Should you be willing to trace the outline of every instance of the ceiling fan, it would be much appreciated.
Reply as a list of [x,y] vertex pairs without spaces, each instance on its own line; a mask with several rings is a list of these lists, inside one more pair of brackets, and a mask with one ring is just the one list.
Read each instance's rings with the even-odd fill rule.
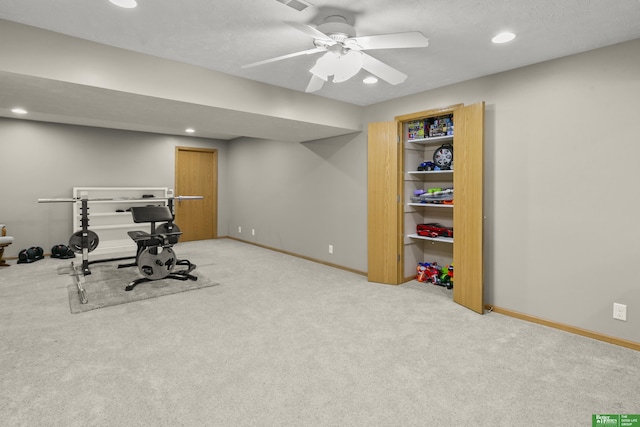
[[355,29],[347,23],[346,18],[338,15],[333,15],[326,18],[324,23],[315,28],[311,26],[290,22],[288,24],[314,38],[313,42],[314,48],[260,61],[242,66],[243,69],[254,67],[298,56],[325,52],[310,70],[312,76],[305,92],[314,92],[322,88],[323,84],[332,76],[335,83],[343,82],[354,76],[363,68],[378,77],[393,85],[400,84],[406,80],[407,75],[365,53],[365,50],[428,47],[428,39],[418,31],[357,37]]

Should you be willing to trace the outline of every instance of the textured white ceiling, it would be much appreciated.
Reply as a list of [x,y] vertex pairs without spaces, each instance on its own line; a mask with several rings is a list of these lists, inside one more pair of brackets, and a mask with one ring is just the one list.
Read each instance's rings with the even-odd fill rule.
[[[602,47],[640,38],[640,0],[311,0],[312,6],[300,12],[274,0],[139,0],[137,9],[121,9],[104,0],[0,0],[0,31],[4,29],[0,47],[6,54],[0,57],[0,116],[18,118],[9,110],[16,105],[29,106],[32,111],[22,119],[181,135],[187,126],[197,128],[195,136],[230,140],[239,136],[294,141],[324,138],[358,131],[360,126],[323,121],[334,108],[320,101],[331,102],[339,110],[365,106],[475,78]],[[62,39],[7,22],[11,21],[134,52],[146,54],[206,69],[218,76],[215,81],[221,84],[220,72],[304,93],[311,75],[308,71],[320,55],[300,56],[243,71],[242,65],[313,48],[312,38],[286,22],[316,26],[335,13],[345,17],[361,36],[420,30],[431,42],[428,48],[367,51],[370,55],[409,75],[404,83],[394,86],[383,81],[371,86],[361,83],[367,73],[363,71],[346,83],[326,83],[316,96],[278,90],[280,100],[290,100],[288,109],[308,110],[317,120],[289,120],[270,104],[260,112],[162,97],[160,85],[156,93],[139,94],[140,79],[110,89],[53,73],[60,68],[59,56],[49,57],[50,67],[40,58],[25,61],[32,68],[24,74],[16,69],[25,64],[13,56],[23,56],[17,34],[28,35],[32,51],[35,42],[41,53],[52,39]],[[93,69],[113,54],[102,56],[105,47],[83,42],[83,49],[96,49],[93,59],[84,56],[79,44],[68,40],[57,46],[57,54],[74,51],[83,63],[67,64],[66,72],[75,76],[80,68]],[[229,102],[256,86],[255,97],[247,102],[271,102],[276,88],[240,79],[242,88],[229,86],[224,98]],[[494,46],[489,39],[505,29],[518,34],[512,43]],[[210,90],[212,80],[190,82],[192,92]],[[178,75],[164,84],[181,87],[186,77]],[[129,76],[121,64],[117,77],[114,72],[106,78]],[[153,74],[153,70],[134,69],[138,72]],[[110,65],[122,63],[116,57]],[[131,55],[125,55],[131,68]]]
[[[242,71],[241,65],[314,47],[310,37],[286,24],[290,22],[319,25],[327,15],[339,14],[346,17],[361,36],[420,30],[431,41],[428,48],[369,51],[371,55],[410,75],[405,83],[393,86],[381,81],[373,86],[363,85],[364,71],[348,82],[325,84],[317,95],[359,105],[367,105],[474,78],[634,39],[640,38],[640,0],[420,0],[313,0],[309,8],[300,12],[275,0],[139,0],[137,9],[118,9],[106,0],[0,0],[0,18],[46,29],[101,43],[203,67],[303,92],[310,78],[308,71],[318,56],[302,56]],[[517,40],[505,45],[495,45],[490,42],[492,36],[504,30],[510,30],[518,35]]]

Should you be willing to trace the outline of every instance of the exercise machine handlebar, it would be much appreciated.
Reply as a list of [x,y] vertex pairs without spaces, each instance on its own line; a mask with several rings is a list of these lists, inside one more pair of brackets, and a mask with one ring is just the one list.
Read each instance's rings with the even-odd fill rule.
[[194,200],[203,199],[203,196],[175,196],[173,197],[155,197],[146,199],[132,198],[86,198],[84,199],[80,197],[74,198],[41,198],[37,199],[38,203],[72,203],[84,200],[91,201],[105,201],[128,200],[132,201],[136,200],[175,200],[179,201],[186,200]]
[[[175,199],[179,201],[183,200],[202,199],[205,197],[201,196],[176,196],[172,198]],[[170,197],[169,199],[171,199]]]

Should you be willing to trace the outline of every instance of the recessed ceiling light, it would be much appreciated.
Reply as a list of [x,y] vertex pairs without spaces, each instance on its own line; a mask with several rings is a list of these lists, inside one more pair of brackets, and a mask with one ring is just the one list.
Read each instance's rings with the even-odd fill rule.
[[124,8],[133,8],[137,7],[137,3],[136,0],[109,0],[111,3],[117,6]]
[[189,133],[195,133],[195,130],[192,128],[188,128],[184,130],[186,131],[184,132]]
[[363,82],[366,84],[373,84],[378,82],[378,80],[376,77],[370,76],[363,79]]
[[509,32],[503,32],[493,37],[491,41],[496,44],[499,44],[506,43],[513,40],[517,36],[513,33]]
[[13,108],[11,111],[16,114],[27,114],[27,112],[26,110],[22,108],[16,107],[17,108]]

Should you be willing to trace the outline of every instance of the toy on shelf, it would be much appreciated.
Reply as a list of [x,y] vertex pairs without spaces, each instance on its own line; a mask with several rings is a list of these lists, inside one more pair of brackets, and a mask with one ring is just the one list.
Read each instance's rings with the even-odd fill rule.
[[432,161],[424,161],[418,165],[417,170],[418,172],[449,171],[453,171],[453,161],[451,161],[445,168],[444,163],[442,167]]
[[425,131],[429,137],[452,136],[454,132],[453,115],[449,114],[451,115],[440,116],[427,119],[425,125]]
[[435,262],[430,263],[426,262],[424,263],[418,263],[416,279],[419,282],[427,282],[450,289],[453,289],[453,264],[449,265],[444,269]]
[[453,170],[453,146],[449,143],[445,143],[433,152],[433,162],[438,169],[439,170]]
[[431,161],[424,161],[426,162],[422,162],[417,168],[417,171],[430,171],[439,170],[439,167],[437,170],[435,164]]
[[416,276],[416,280],[420,282],[424,282],[439,283],[441,273],[441,269],[436,262],[431,263],[419,263],[417,269],[418,272]]
[[417,269],[416,280],[419,282],[426,282],[427,280],[427,275],[426,271],[427,269],[428,263],[418,263]]
[[453,281],[454,273],[453,264],[450,264],[444,269],[443,270],[440,277],[440,286],[444,286],[448,289],[452,289],[453,287]]
[[414,194],[410,198],[412,203],[422,203],[426,204],[430,203],[441,204],[453,204],[453,188],[430,188],[425,191],[421,189],[418,190],[414,190]]
[[419,236],[433,238],[442,237],[453,238],[453,227],[446,227],[438,223],[429,223],[427,224],[418,224],[416,228],[417,233]]
[[407,123],[408,135],[407,133],[408,140],[419,139],[425,139],[425,122],[422,120],[417,120],[413,121]]

